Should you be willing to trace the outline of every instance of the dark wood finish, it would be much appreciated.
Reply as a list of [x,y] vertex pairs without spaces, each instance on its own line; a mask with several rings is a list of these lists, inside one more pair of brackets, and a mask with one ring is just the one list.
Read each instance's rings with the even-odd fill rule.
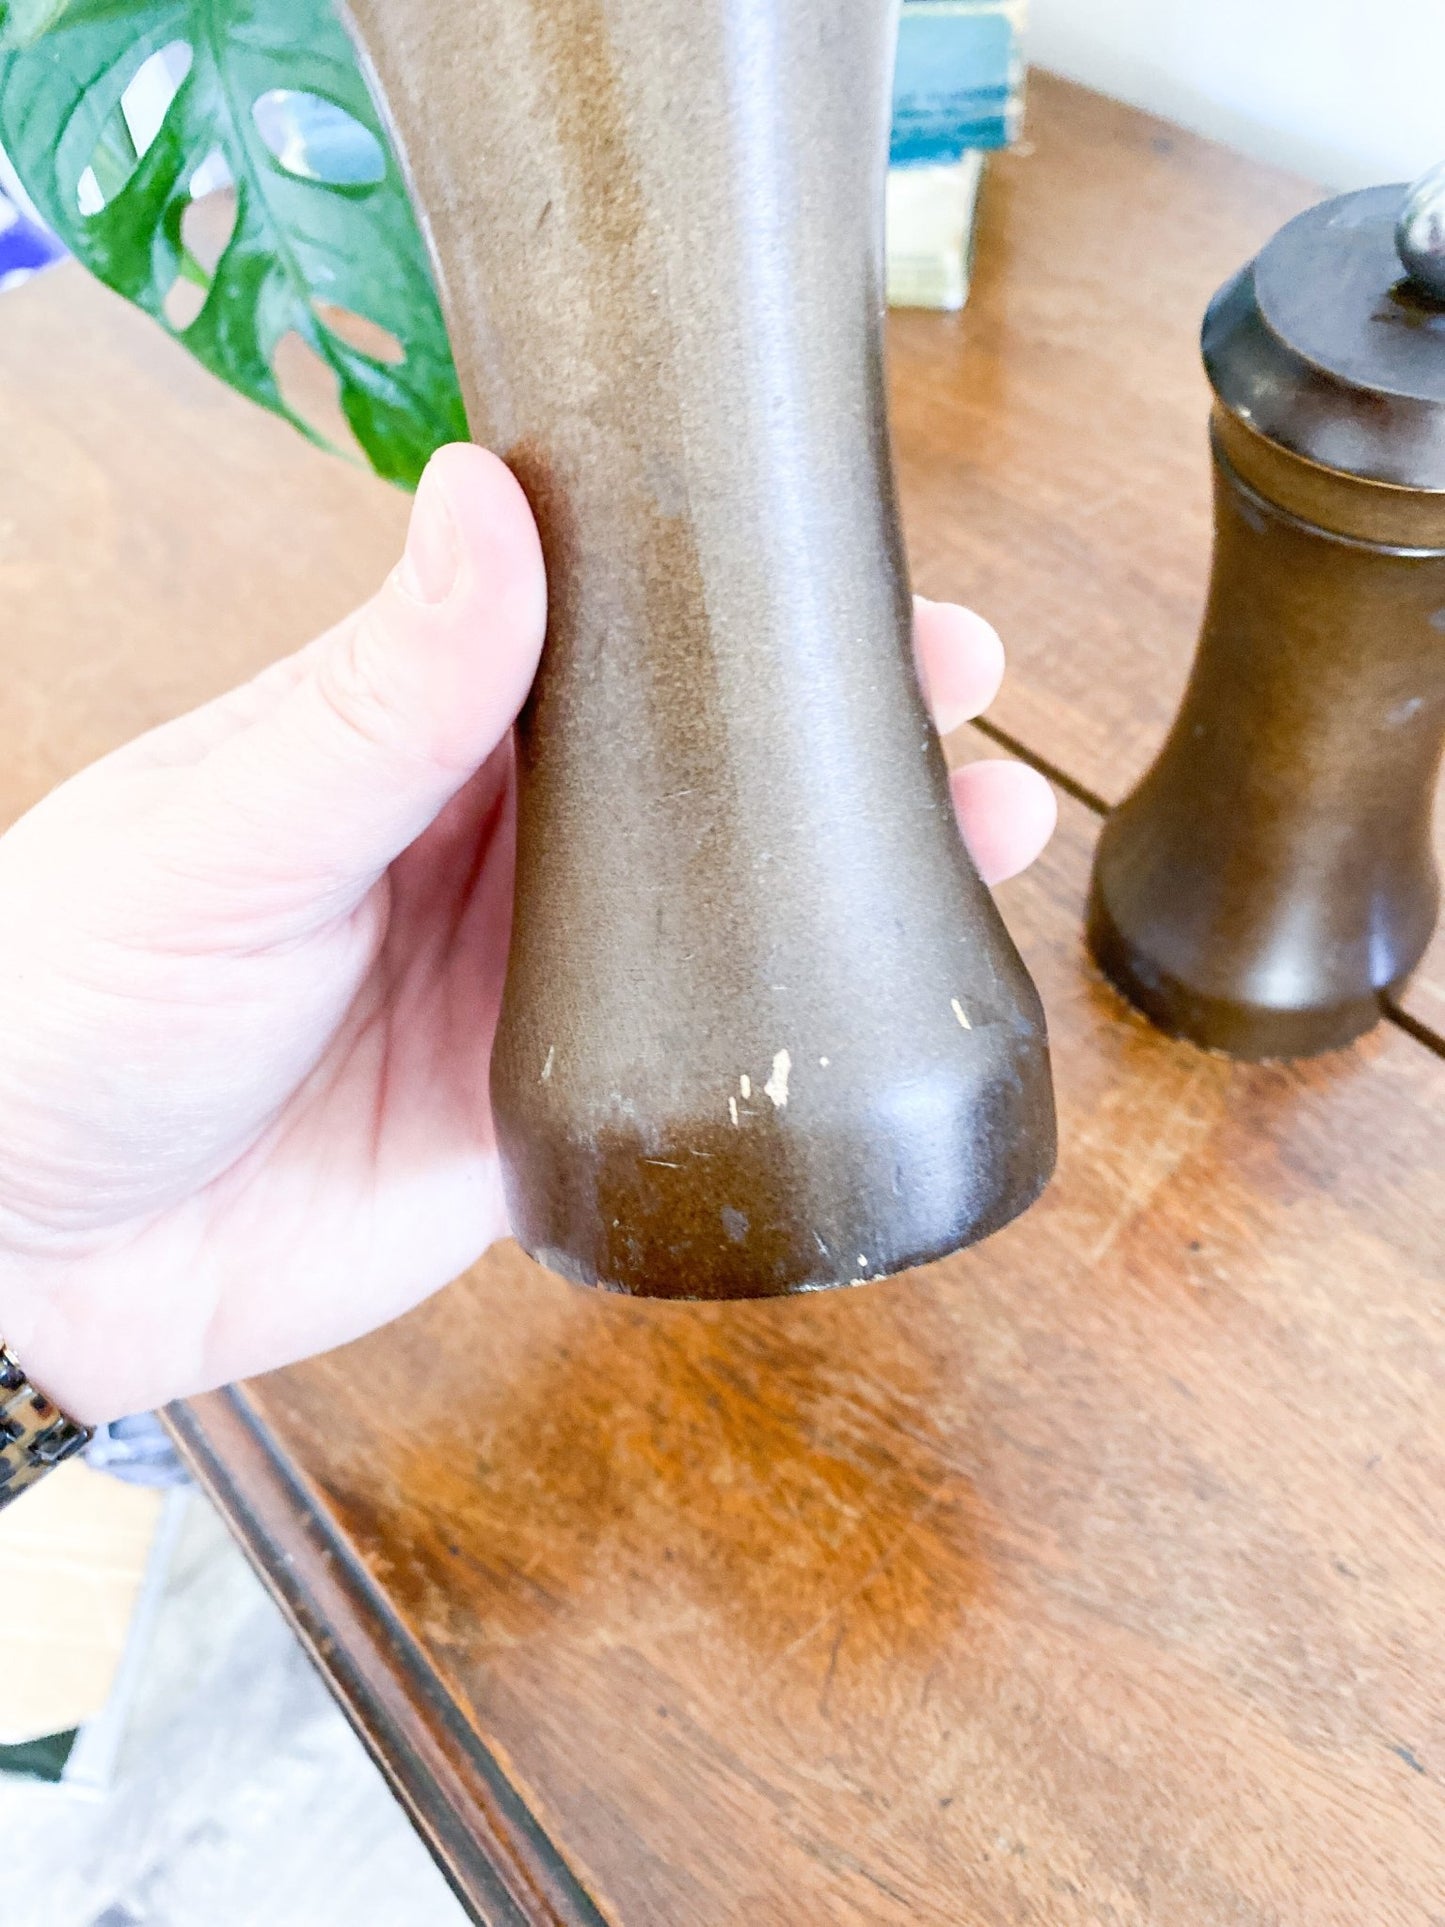
[[[929,595],[958,597],[987,612],[1008,640],[1012,672],[991,721],[1106,804],[1121,802],[1151,763],[1177,711],[1197,640],[1211,568],[1209,390],[1199,356],[1199,331],[1210,296],[1289,218],[1320,197],[1320,190],[1043,73],[1031,76],[1026,150],[994,158],[985,184],[973,293],[960,317],[895,314],[890,333],[894,423],[906,526],[917,586]],[[1445,933],[1440,931],[1402,1001],[1445,1039]],[[1445,799],[1441,802],[1435,847],[1445,853]]]
[[[1150,1032],[1088,969],[1079,928],[1096,818],[1067,799],[1058,847],[1001,901],[1050,1010],[1064,1134],[1059,1180],[1028,1217],[957,1261],[873,1290],[731,1308],[646,1305],[573,1291],[507,1248],[392,1333],[183,1413],[189,1449],[480,1919],[584,1920],[588,1904],[619,1927],[821,1922],[1290,1927],[1440,1919],[1445,1888],[1444,1204],[1439,1183],[1445,1084],[1439,1057],[1392,1025],[1342,1054],[1288,1067],[1236,1066]],[[1035,754],[1096,788],[1111,719],[1137,769],[1164,730],[1194,633],[1208,549],[1202,391],[1190,446],[1138,482],[1096,354],[1054,373],[1109,292],[1102,243],[1046,262],[1017,224],[1026,194],[1083,218],[1090,199],[1055,136],[1073,128],[1123,255],[1154,222],[1161,307],[1218,282],[1249,223],[1278,225],[1269,179],[1128,115],[1049,84],[1035,88],[1036,158],[1002,165],[973,319],[1013,315],[1019,363],[943,318],[895,317],[901,450],[925,589],[971,588],[1008,633],[1016,668],[1005,721],[1036,720]],[[65,268],[0,299],[0,559],[4,807],[13,810],[114,740],[241,675],[363,594],[398,546],[404,503],[212,385],[141,319]],[[1150,334],[1133,358],[1143,393],[1169,395],[1169,357]],[[1103,467],[1070,468],[1079,436]],[[1182,204],[1169,227],[1157,168]],[[1175,606],[1177,628],[1135,619]]]
[[[1306,1055],[1343,1046],[1375,1025],[1420,959],[1434,931],[1441,898],[1431,843],[1431,810],[1445,732],[1445,517],[1440,496],[1380,487],[1306,463],[1246,427],[1221,406],[1215,413],[1216,511],[1214,573],[1199,649],[1182,707],[1159,757],[1136,790],[1111,815],[1101,840],[1087,920],[1092,951],[1107,975],[1154,1022],[1201,1045],[1252,1058]],[[1434,515],[1433,545],[1407,548],[1409,511]],[[1364,539],[1363,525],[1378,517],[1394,542]]]
[[497,1762],[358,1556],[335,1540],[313,1491],[277,1450],[241,1387],[205,1402],[205,1415],[181,1405],[166,1414],[173,1435],[322,1672],[463,1903],[494,1927],[601,1927],[601,1920]]
[[1214,296],[1203,329],[1203,362],[1214,390],[1215,544],[1209,600],[1185,699],[1157,761],[1105,826],[1087,919],[1092,951],[1109,978],[1153,1021],[1202,1045],[1247,1057],[1299,1056],[1343,1046],[1381,1020],[1388,997],[1400,995],[1434,933],[1440,901],[1430,822],[1445,729],[1445,308],[1402,279],[1396,236],[1400,190],[1382,186],[1324,202],[1292,220]]
[[350,0],[430,234],[471,428],[519,474],[538,518],[549,579],[548,643],[519,731],[517,911],[490,1082],[510,1221],[528,1251],[571,1280],[648,1298],[735,1299],[814,1291],[895,1273],[978,1241],[1032,1203],[1054,1167],[1055,1129],[1042,1010],[992,901],[955,833],[945,765],[912,669],[911,614],[885,419],[882,340],[883,204],[896,7],[877,0],[506,0],[438,8],[434,0]]
[[[1441,1047],[1445,1049],[1445,928],[1437,926],[1437,930],[1421,964],[1400,999],[1401,1010],[1429,1033]],[[1434,817],[1434,846],[1437,856],[1437,867],[1445,861],[1445,783],[1437,789]]]

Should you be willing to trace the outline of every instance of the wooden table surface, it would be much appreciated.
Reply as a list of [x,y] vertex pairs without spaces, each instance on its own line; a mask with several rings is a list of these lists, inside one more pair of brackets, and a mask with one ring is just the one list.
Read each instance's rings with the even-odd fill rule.
[[[1445,1046],[1445,952],[1411,989],[1409,1012],[1348,1051],[1298,1066],[1236,1066],[1150,1032],[1093,976],[1080,950],[1080,912],[1100,806],[1120,796],[1155,748],[1184,680],[1208,564],[1205,398],[1194,339],[1206,297],[1310,192],[1131,112],[1038,76],[1028,153],[1000,160],[987,189],[974,302],[962,318],[894,317],[895,427],[919,587],[972,600],[1005,630],[1014,670],[992,726],[1064,780],[1061,832],[1048,856],[1000,900],[1048,1005],[1061,1110],[1061,1168],[1040,1206],[980,1249],[886,1286],[794,1302],[718,1307],[633,1304],[574,1291],[506,1247],[390,1333],[176,1412],[189,1452],[478,1919],[662,1927],[868,1922],[1067,1927],[1337,1927],[1445,1923]],[[216,387],[143,320],[64,267],[0,299],[1,810],[12,815],[71,767],[292,646],[364,594],[399,545],[405,503]],[[996,753],[970,729],[957,752]]]

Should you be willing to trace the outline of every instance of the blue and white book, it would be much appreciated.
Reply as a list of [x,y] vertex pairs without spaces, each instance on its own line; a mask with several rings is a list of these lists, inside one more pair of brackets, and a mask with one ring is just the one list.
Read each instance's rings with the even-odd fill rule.
[[890,160],[893,166],[939,165],[960,160],[968,150],[1003,147],[1016,137],[1022,108],[1023,66],[1021,43],[1025,0],[902,0],[896,63]]
[[891,306],[952,310],[961,309],[967,297],[973,248],[973,227],[986,152],[1015,140],[1021,119],[1024,71],[1021,42],[1025,0],[903,0],[899,31],[887,205],[888,297]]

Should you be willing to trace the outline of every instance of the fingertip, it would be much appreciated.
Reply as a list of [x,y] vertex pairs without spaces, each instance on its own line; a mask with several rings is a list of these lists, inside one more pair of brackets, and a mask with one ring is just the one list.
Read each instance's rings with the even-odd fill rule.
[[452,443],[434,452],[417,488],[404,556],[355,625],[348,664],[345,650],[324,650],[320,671],[361,670],[351,678],[375,693],[375,707],[388,710],[420,755],[464,776],[484,760],[518,713],[535,676],[546,626],[546,585],[540,539],[528,501],[517,478],[498,456],[471,443]]
[[540,538],[522,487],[499,458],[468,443],[437,450],[421,480],[408,537],[415,573],[398,564],[369,602],[299,654],[300,673],[253,727],[234,734],[205,760],[206,808],[234,827],[246,863],[264,845],[268,862],[297,887],[334,889],[338,878],[364,888],[420,834],[506,738],[535,676],[545,625],[546,592]]
[[438,496],[455,528],[460,560],[452,597],[466,600],[483,596],[495,610],[501,597],[506,605],[499,611],[540,650],[546,611],[546,583],[540,539],[529,502],[514,472],[493,452],[467,441],[442,445],[430,458],[418,489],[418,501],[426,491]]
[[1058,807],[1054,789],[1040,773],[1024,763],[1006,760],[987,760],[966,764],[952,773],[950,781],[959,828],[980,875],[989,885],[1001,884],[1029,867],[1045,849],[1057,825]]
[[997,631],[980,614],[956,604],[936,602],[915,596],[915,653],[923,692],[939,735],[946,736],[987,709],[998,694],[1005,670],[1005,651]]

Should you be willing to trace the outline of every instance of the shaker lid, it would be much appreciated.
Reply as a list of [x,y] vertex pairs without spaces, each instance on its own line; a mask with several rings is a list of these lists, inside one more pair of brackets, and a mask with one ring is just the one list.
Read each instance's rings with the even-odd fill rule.
[[1216,294],[1205,318],[1202,350],[1210,379],[1224,406],[1276,443],[1328,468],[1394,486],[1445,491],[1445,299],[1406,271],[1406,186],[1398,185],[1349,193],[1308,210],[1281,229],[1256,259]]

